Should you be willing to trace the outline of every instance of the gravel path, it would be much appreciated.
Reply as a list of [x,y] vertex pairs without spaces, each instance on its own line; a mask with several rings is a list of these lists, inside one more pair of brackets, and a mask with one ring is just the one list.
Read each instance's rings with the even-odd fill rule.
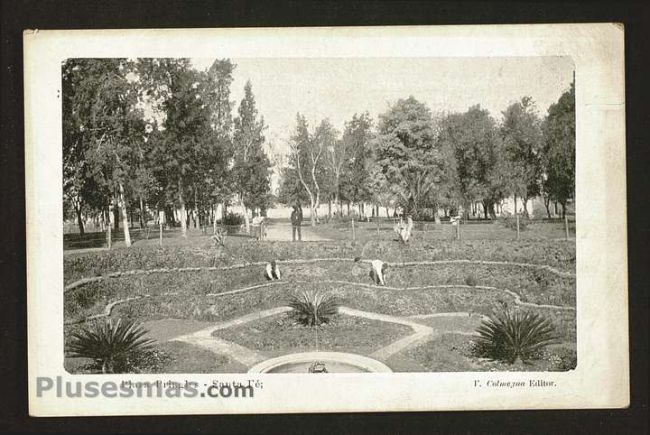
[[[292,228],[291,224],[285,223],[275,223],[266,227],[266,236],[265,240],[272,241],[292,241]],[[313,231],[311,227],[303,225],[301,227],[302,241],[330,241],[331,239],[321,237]]]

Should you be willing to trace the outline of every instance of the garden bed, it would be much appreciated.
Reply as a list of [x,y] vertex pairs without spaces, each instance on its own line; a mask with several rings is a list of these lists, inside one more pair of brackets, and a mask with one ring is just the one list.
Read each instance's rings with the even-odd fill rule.
[[285,314],[248,323],[237,327],[215,331],[213,335],[255,350],[269,352],[269,355],[282,354],[290,352],[319,350],[324,351],[352,352],[366,355],[398,339],[413,333],[411,328],[403,325],[344,315],[336,315],[327,323],[323,324],[317,328],[303,325],[297,322],[290,313]]
[[351,241],[313,242],[298,243],[284,242],[227,241],[226,248],[216,248],[210,238],[206,238],[196,246],[142,247],[66,254],[64,258],[64,283],[69,284],[82,278],[100,276],[112,272],[139,269],[146,270],[162,268],[227,266],[233,264],[279,260],[325,258],[353,258],[360,255],[366,258],[380,258],[388,262],[398,262],[464,259],[471,260],[520,262],[549,265],[575,274],[575,243],[558,241],[509,241],[495,240],[429,241],[416,239],[405,245],[392,241],[372,241],[355,243]]
[[[220,355],[193,345],[181,342],[169,341],[155,344],[150,355],[142,365],[138,367],[137,373],[242,373],[247,371],[247,367],[225,355]],[[85,358],[76,358],[66,357],[64,363],[65,370],[72,374],[91,374],[100,372],[97,368],[93,367],[92,360]]]
[[432,340],[414,348],[405,350],[403,356],[413,360],[428,371],[435,372],[464,372],[487,371],[506,372],[565,371],[575,369],[576,359],[575,345],[567,342],[551,346],[542,352],[538,359],[534,359],[524,362],[519,361],[513,364],[481,358],[474,354],[473,339],[465,335],[449,333],[436,337]]
[[[295,264],[281,264],[283,281],[270,283],[265,280],[262,266],[252,266],[227,270],[205,270],[157,272],[109,277],[74,288],[65,293],[64,310],[66,321],[75,321],[102,312],[108,303],[119,300],[149,295],[155,297],[145,301],[130,301],[129,304],[159,304],[167,298],[178,296],[187,298],[188,304],[202,304],[207,306],[218,303],[226,305],[234,299],[230,296],[222,296],[222,302],[216,302],[216,296],[208,296],[260,286],[238,294],[245,306],[248,299],[253,301],[252,307],[257,307],[261,298],[268,294],[284,294],[286,298],[291,291],[314,288],[329,291],[337,291],[344,297],[349,297],[343,290],[362,292],[370,299],[378,299],[374,295],[380,294],[390,304],[393,299],[413,298],[401,293],[419,290],[395,290],[415,287],[438,286],[459,286],[456,298],[443,305],[453,309],[460,301],[460,306],[475,305],[485,306],[485,297],[492,301],[513,299],[506,292],[479,288],[492,287],[501,290],[510,290],[520,295],[522,301],[546,305],[575,306],[575,279],[554,274],[547,270],[511,265],[464,263],[449,263],[401,267],[398,263],[389,268],[386,275],[388,289],[366,287],[374,285],[368,275],[369,265],[350,261],[318,261]],[[419,292],[429,294],[422,303],[422,312],[414,312],[410,314],[425,314],[433,307],[425,300],[445,289],[427,289]],[[282,298],[275,298],[276,303],[283,304]],[[473,301],[466,300],[471,296]]]

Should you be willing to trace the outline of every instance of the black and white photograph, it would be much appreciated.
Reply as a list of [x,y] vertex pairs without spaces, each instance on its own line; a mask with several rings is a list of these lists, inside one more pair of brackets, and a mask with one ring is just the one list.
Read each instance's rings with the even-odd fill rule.
[[573,61],[569,57],[471,58],[298,59],[71,58],[62,63],[63,155],[65,366],[70,373],[266,373],[537,371],[564,371],[576,368],[575,261],[575,90]]
[[26,33],[26,125],[30,412],[36,415],[87,415],[450,410],[626,406],[628,397],[625,218],[612,220],[612,210],[625,210],[624,118],[621,29],[613,24],[593,25],[481,26],[377,28],[243,29],[58,32]]

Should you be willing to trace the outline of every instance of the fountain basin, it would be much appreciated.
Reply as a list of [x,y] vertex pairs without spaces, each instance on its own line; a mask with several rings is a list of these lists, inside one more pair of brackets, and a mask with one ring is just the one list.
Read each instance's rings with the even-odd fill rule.
[[393,372],[390,368],[381,362],[374,359],[359,355],[350,353],[334,352],[306,352],[285,355],[267,360],[257,364],[248,371],[250,373],[309,373],[309,369],[315,361],[324,363],[328,373],[368,373]]

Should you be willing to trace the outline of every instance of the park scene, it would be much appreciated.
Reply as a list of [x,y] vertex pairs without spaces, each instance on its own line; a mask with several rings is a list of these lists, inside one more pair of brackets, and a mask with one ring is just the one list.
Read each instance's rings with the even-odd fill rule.
[[69,373],[323,373],[523,371],[568,371],[576,368],[575,80],[572,59],[557,57],[540,58],[298,59],[74,58],[62,62],[62,147],[64,366]]

